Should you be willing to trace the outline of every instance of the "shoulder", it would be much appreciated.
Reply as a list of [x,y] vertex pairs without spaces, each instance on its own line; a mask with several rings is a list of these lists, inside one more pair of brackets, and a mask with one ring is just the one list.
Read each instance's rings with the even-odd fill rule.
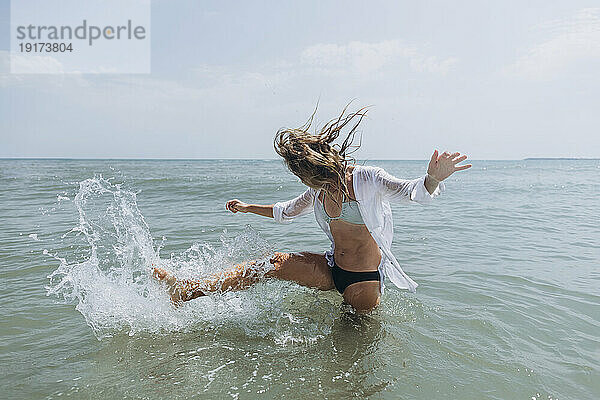
[[369,180],[373,179],[378,173],[385,172],[383,168],[375,166],[359,165],[354,165],[354,175],[365,180]]
[[368,172],[383,170],[383,168],[382,167],[366,165],[355,165],[353,166],[357,171]]
[[380,189],[382,172],[384,172],[383,168],[374,166],[356,165],[353,172],[354,182],[354,186],[356,190],[356,195],[364,198],[379,191]]
[[381,192],[380,173],[384,170],[380,167],[360,165],[356,165],[353,172],[355,193],[355,197],[360,201],[368,201]]
[[318,190],[313,188],[308,187],[306,191],[305,191],[303,195],[312,198],[316,197]]

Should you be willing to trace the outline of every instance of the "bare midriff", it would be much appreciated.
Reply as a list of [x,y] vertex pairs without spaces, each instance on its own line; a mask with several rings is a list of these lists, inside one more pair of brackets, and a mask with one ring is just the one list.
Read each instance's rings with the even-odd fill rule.
[[[360,225],[347,222],[343,220],[332,220],[329,224],[335,247],[334,254],[335,263],[341,268],[345,270],[356,272],[376,271],[381,261],[381,251],[365,225]],[[340,206],[330,199],[325,202],[325,210],[329,216],[333,216],[340,215],[341,210]],[[346,177],[346,182],[351,199],[355,199],[352,176],[353,166],[347,168]]]

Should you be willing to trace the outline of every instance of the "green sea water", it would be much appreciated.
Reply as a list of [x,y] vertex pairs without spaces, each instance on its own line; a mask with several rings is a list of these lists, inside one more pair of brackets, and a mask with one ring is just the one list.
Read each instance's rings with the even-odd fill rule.
[[[264,205],[292,198],[305,189],[280,161],[242,160],[0,160],[0,399],[85,398],[336,399],[600,399],[600,160],[472,161],[473,167],[448,177],[445,190],[431,205],[393,204],[395,234],[392,250],[403,268],[420,285],[415,295],[387,285],[380,307],[368,315],[355,315],[336,291],[323,292],[280,281],[264,281],[245,291],[223,293],[197,299],[176,310],[170,305],[165,290],[147,276],[152,264],[162,265],[182,277],[200,277],[229,268],[233,263],[267,257],[274,251],[325,251],[330,245],[311,214],[284,226],[257,215],[228,213],[223,206],[231,198]],[[427,161],[366,161],[402,178],[417,178],[425,173]]]

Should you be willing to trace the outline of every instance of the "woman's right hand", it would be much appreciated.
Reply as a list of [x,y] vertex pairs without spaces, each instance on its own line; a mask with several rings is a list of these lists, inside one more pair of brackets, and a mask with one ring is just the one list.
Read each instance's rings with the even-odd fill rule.
[[245,213],[247,212],[248,204],[244,203],[237,199],[235,199],[227,201],[226,206],[225,204],[226,209],[234,213],[240,212]]

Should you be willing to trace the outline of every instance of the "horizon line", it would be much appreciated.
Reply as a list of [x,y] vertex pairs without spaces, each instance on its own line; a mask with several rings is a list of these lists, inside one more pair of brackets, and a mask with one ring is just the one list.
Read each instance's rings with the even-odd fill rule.
[[[226,160],[249,161],[284,161],[280,158],[236,158],[232,157],[214,158],[160,158],[142,157],[138,158],[126,157],[94,157],[92,158],[86,157],[1,157],[0,160],[61,160],[84,161],[107,161],[111,160],[120,161],[207,161]],[[600,158],[590,157],[528,157],[520,159],[467,159],[464,161],[514,161],[537,160],[600,160]],[[356,161],[426,161],[430,159],[400,159],[378,158],[369,158]]]

